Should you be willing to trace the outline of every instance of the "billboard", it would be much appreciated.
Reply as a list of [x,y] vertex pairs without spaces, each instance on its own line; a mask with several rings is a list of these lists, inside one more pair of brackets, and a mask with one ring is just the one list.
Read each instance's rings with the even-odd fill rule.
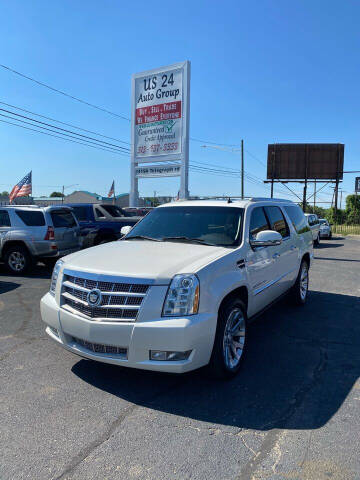
[[188,198],[189,134],[190,88],[190,61],[180,63],[139,73],[132,75],[132,104],[131,127],[131,179],[130,206],[137,206],[138,194],[138,178],[143,178],[159,176],[176,176],[163,173],[167,170],[162,170],[161,174],[157,175],[144,174],[140,175],[138,170],[139,164],[161,162],[172,162],[177,161],[181,162],[181,168],[175,173],[181,177],[179,193],[180,198]]
[[267,171],[267,179],[296,180],[310,179],[317,180],[341,180],[343,176],[344,150],[344,144],[276,144],[268,144]]
[[166,164],[168,165],[162,165],[156,166],[156,165],[136,167],[135,172],[137,178],[149,178],[168,177],[181,176],[181,164],[172,165]]
[[355,180],[355,192],[358,193],[360,192],[360,177],[356,177]]

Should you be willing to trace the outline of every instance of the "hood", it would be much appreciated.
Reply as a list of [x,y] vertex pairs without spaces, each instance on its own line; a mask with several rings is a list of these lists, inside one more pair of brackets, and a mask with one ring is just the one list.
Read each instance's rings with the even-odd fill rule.
[[157,242],[142,240],[122,240],[90,248],[64,257],[65,268],[92,273],[147,279],[156,284],[168,284],[175,274],[182,273],[194,273],[209,262],[221,256],[228,254],[230,250],[226,248],[175,242]]

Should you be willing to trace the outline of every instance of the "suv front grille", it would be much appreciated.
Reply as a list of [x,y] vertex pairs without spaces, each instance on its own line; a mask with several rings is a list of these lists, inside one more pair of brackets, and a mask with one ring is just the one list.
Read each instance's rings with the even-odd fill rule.
[[106,354],[110,356],[114,356],[119,357],[123,359],[127,359],[127,348],[102,344],[95,343],[89,342],[85,340],[74,337],[71,337],[74,343],[91,352],[98,353]]
[[[136,320],[138,313],[143,301],[147,294],[150,285],[142,284],[120,283],[116,282],[98,281],[65,273],[63,279],[62,290],[61,294],[62,298],[62,302],[61,307],[69,311],[75,311],[80,313],[90,319],[104,320],[109,319],[112,321],[124,321],[128,320],[132,321]],[[96,306],[92,306],[88,301],[88,295],[90,291],[96,289],[101,292],[101,300]]]

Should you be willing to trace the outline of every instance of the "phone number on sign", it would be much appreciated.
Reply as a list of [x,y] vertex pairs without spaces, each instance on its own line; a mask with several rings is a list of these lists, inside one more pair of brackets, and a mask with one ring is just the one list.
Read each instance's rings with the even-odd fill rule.
[[137,153],[140,154],[144,154],[150,151],[152,153],[157,153],[161,151],[169,152],[178,150],[178,142],[174,142],[172,143],[166,143],[162,145],[160,144],[152,144],[149,146],[138,146]]

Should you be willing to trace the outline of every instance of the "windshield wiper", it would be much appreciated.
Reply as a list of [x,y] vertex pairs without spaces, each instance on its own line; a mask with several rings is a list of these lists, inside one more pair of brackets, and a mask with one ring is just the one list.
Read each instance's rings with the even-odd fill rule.
[[141,235],[134,235],[129,237],[124,237],[124,240],[131,240],[136,239],[154,241],[159,242],[163,240],[147,236]]
[[213,246],[218,246],[217,244],[211,243],[206,242],[203,240],[199,238],[192,238],[184,236],[173,236],[171,237],[164,237],[163,236],[162,241],[180,241],[188,243],[196,243],[204,245]]

